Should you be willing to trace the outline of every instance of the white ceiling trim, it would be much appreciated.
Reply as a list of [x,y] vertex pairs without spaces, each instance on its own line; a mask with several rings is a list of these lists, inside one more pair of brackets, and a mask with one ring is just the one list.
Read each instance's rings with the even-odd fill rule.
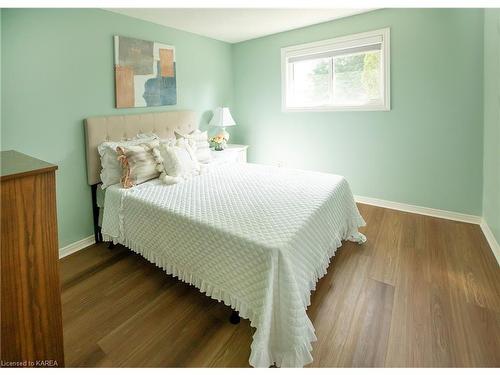
[[162,25],[208,37],[230,43],[236,43],[269,35],[346,17],[370,11],[374,9],[246,9],[194,9],[164,8],[160,9],[156,8],[107,8],[106,10]]

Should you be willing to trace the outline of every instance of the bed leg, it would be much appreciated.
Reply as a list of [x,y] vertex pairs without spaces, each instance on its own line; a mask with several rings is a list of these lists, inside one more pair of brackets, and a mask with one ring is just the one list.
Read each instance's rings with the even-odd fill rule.
[[98,243],[102,242],[102,235],[98,224],[99,216],[99,209],[97,205],[97,184],[93,184],[95,185],[91,185],[92,207],[93,216],[94,232],[95,242]]
[[238,312],[233,310],[229,319],[230,323],[233,324],[239,324],[240,322],[240,317],[238,313]]

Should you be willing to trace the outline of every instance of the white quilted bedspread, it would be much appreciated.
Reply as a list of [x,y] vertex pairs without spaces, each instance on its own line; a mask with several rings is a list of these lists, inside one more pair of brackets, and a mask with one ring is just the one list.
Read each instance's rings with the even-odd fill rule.
[[365,237],[358,232],[358,227],[365,224],[357,209],[347,181],[342,176],[250,164],[230,163],[213,167],[209,172],[175,185],[164,185],[154,180],[130,189],[123,189],[116,185],[109,187],[106,193],[102,233],[105,239],[123,244],[178,278],[197,287],[209,296],[233,307],[256,328],[251,347],[250,364],[255,367],[267,367],[275,363],[280,367],[301,367],[312,361],[311,342],[315,340],[314,328],[306,313],[315,284],[326,272],[330,259],[343,240],[363,242]]

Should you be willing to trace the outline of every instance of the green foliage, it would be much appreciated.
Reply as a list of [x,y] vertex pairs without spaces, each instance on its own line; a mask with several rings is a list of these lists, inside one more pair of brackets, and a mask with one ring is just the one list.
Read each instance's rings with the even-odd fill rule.
[[363,85],[367,94],[369,98],[378,98],[380,94],[379,92],[380,82],[380,74],[379,70],[380,64],[380,53],[369,52],[364,55],[364,66],[362,78]]
[[312,96],[317,100],[321,102],[325,103],[329,101],[329,84],[328,79],[329,77],[331,64],[329,59],[320,59],[310,75],[310,77],[312,84]]
[[[334,57],[333,60],[335,80],[334,81],[335,86],[334,91],[336,99],[346,99],[350,101],[363,100],[375,98],[379,98],[380,62],[380,52],[369,52],[366,53]],[[309,63],[312,65],[307,75],[308,83],[308,87],[304,94],[311,102],[327,104],[331,101],[330,76],[330,71],[332,67],[332,62],[331,58],[323,58]]]
[[342,56],[334,59],[335,67],[335,73],[354,72],[363,71],[364,61],[364,55],[348,55],[346,56]]
[[329,74],[330,63],[329,59],[322,59],[320,60],[319,60],[316,66],[313,70],[313,75],[328,74]]

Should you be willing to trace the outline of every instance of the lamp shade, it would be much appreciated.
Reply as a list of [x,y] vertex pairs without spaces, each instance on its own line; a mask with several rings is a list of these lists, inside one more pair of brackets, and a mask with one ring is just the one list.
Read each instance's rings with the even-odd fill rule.
[[236,124],[229,110],[229,108],[225,107],[217,107],[213,112],[213,116],[209,124],[209,125],[219,127],[225,127],[232,126],[236,125]]

